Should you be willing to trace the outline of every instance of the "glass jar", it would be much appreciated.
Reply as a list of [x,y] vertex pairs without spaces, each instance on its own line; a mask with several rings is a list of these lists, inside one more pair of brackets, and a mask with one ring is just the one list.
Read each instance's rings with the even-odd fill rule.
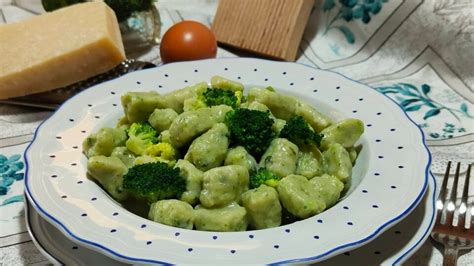
[[128,58],[135,58],[149,50],[160,42],[161,26],[161,22],[158,10],[153,4],[150,10],[135,12],[128,18],[119,23],[125,50]]

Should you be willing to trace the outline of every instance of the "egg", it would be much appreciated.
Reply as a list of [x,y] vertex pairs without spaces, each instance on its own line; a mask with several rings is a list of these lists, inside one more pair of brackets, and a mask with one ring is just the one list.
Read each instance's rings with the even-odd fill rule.
[[201,23],[194,21],[183,21],[174,25],[166,31],[162,39],[160,47],[160,53],[163,63],[194,60],[210,58],[215,58],[217,53],[217,42],[215,36],[209,28]]

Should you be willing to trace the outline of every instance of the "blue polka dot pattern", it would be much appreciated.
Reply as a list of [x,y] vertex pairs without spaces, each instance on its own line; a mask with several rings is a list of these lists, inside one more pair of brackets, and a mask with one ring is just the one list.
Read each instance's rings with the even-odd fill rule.
[[[394,152],[404,149],[407,144],[402,142],[397,143],[392,140],[407,129],[403,125],[393,124],[388,126],[386,122],[391,119],[393,110],[389,108],[385,109],[374,106],[373,109],[362,108],[367,104],[372,106],[374,99],[363,93],[353,93],[351,83],[324,83],[324,73],[318,75],[318,82],[309,82],[315,80],[314,74],[309,73],[301,78],[294,79],[296,72],[291,68],[279,68],[274,75],[268,72],[264,65],[255,64],[241,71],[232,64],[228,64],[223,70],[224,65],[220,65],[215,68],[216,74],[226,77],[240,79],[242,83],[265,87],[270,85],[282,90],[290,90],[289,86],[315,93],[306,96],[325,102],[329,108],[341,109],[344,107],[343,113],[358,113],[353,116],[365,121],[366,131],[365,138],[361,143],[370,147],[360,154],[385,160],[379,162],[386,164],[391,163],[389,167],[383,167],[374,163],[362,171],[368,180],[372,178],[381,184],[380,189],[384,192],[388,191],[394,196],[398,196],[403,189],[404,182],[396,182],[399,187],[399,191],[395,190],[397,186],[391,184],[388,178],[393,174],[390,170],[398,174],[405,172],[397,169],[409,168],[411,174],[413,165],[402,165],[405,161],[401,160],[393,162],[399,158],[404,151]],[[354,231],[363,223],[358,216],[352,214],[361,209],[369,210],[366,215],[384,212],[391,207],[382,199],[373,199],[374,195],[380,193],[371,184],[357,180],[356,185],[363,184],[364,189],[356,187],[349,190],[362,199],[361,204],[344,203],[344,199],[330,210],[336,213],[345,215],[346,222],[337,223],[339,227],[347,231]],[[138,91],[141,87],[146,88],[146,86],[164,88],[159,92],[165,94],[184,82],[192,84],[201,80],[200,74],[192,74],[202,72],[206,76],[215,74],[204,68],[195,69],[202,64],[197,64],[190,68],[183,69],[183,75],[175,75],[173,71],[166,70],[166,74],[161,70],[154,80],[145,79],[146,75],[138,72],[126,85],[135,87]],[[300,231],[297,225],[289,224],[279,228],[270,229],[281,237],[291,239],[303,235],[311,240],[327,239],[324,233],[327,226],[332,226],[332,221],[328,212],[316,216],[307,221],[314,227],[313,231],[305,232]],[[89,106],[85,111],[88,119],[98,124],[111,120],[107,110],[116,112],[120,109],[114,108],[110,109],[110,105],[115,107],[121,105],[117,97],[123,93],[123,89],[119,86],[109,86],[102,96],[113,98],[115,103],[109,102],[105,105],[91,99]],[[255,231],[236,233],[237,241],[242,241],[256,245],[261,243],[261,247],[284,253],[288,247],[287,242],[273,239],[268,243],[267,238],[267,232]],[[236,253],[233,258],[237,259],[247,254],[248,250],[241,248],[240,244],[229,244],[234,239],[228,239],[226,234],[206,232],[205,241],[228,247],[223,252],[228,255]],[[184,254],[192,251],[196,255],[206,251],[203,247],[195,245],[188,238],[194,234],[185,231],[177,232],[180,228],[174,228],[169,227],[163,235],[168,235],[172,241],[179,240],[186,244],[178,251]],[[114,216],[114,228],[103,228],[105,232],[116,233],[114,236],[128,235],[128,229],[120,226],[120,224],[132,218],[124,212],[118,213],[119,208],[112,207],[101,213],[106,217]],[[65,132],[60,136],[56,136],[53,132],[52,138],[55,144],[63,144],[64,150],[68,152],[82,152],[80,143]],[[76,122],[84,127],[74,130],[76,135],[80,132],[84,134],[94,132],[95,128],[83,123],[83,114],[78,112],[67,115],[62,117],[63,123],[69,121],[74,123],[67,123],[69,127],[74,127]],[[81,180],[67,177],[63,172],[57,171],[58,175],[49,175],[48,181],[56,185],[69,182],[71,184],[84,184],[83,186],[74,188],[84,188],[93,183],[86,179]],[[64,159],[62,151],[58,150],[48,150],[47,157],[51,154],[51,158],[59,158],[66,160],[63,166],[78,166],[73,171],[83,166],[79,158]],[[135,220],[130,224],[143,233],[153,233],[157,227],[152,221],[146,226],[145,221]],[[95,191],[88,191],[84,199],[92,204],[103,205],[108,203]],[[92,214],[91,218],[82,219],[84,224],[101,217],[96,217],[96,213],[86,210],[73,212],[73,217],[88,216],[87,212]],[[156,244],[145,238],[138,243],[163,248],[161,239]],[[68,194],[71,199],[76,199],[75,191],[63,190],[63,194]],[[50,165],[62,160],[46,160]],[[61,204],[70,204],[73,200],[63,200]],[[55,197],[67,198],[68,196],[59,194]],[[381,251],[368,250],[376,254]],[[246,82],[249,78],[254,80],[250,83]],[[140,77],[141,81],[136,81],[136,77]],[[382,175],[384,178],[373,177]],[[352,204],[346,207],[342,204]],[[79,106],[84,106],[83,101]],[[359,195],[363,192],[367,195]],[[345,254],[352,255],[347,251]],[[314,88],[319,86],[319,90]]]

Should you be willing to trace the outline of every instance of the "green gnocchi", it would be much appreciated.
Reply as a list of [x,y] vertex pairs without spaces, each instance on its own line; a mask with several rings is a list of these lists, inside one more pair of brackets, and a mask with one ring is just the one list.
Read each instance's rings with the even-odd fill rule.
[[[356,146],[364,130],[364,123],[358,119],[350,118],[336,122],[300,99],[279,93],[272,87],[262,88],[252,87],[245,98],[243,84],[220,76],[213,76],[209,83],[202,82],[162,95],[155,91],[125,93],[121,98],[124,115],[114,128],[104,127],[83,140],[83,152],[88,159],[87,170],[89,177],[97,182],[111,197],[127,206],[138,209],[146,208],[148,212],[142,215],[155,222],[180,228],[223,232],[262,229],[276,227],[289,222],[282,217],[288,212],[296,220],[308,218],[324,211],[338,202],[350,184],[353,168],[362,146]],[[182,189],[177,197],[158,191],[153,201],[148,202],[140,201],[134,191],[127,189],[127,174],[137,167],[160,162],[173,171],[182,182]],[[261,133],[256,128],[260,124],[246,125],[246,119],[239,121],[238,127],[231,122],[231,115],[241,110],[244,117],[256,114],[267,119],[267,137],[248,135]],[[306,123],[306,135],[312,138],[297,141],[279,132],[298,132],[294,128],[287,130],[289,120],[295,117]],[[262,143],[260,149],[251,149],[246,142]],[[210,102],[206,97],[214,97]],[[144,185],[143,190],[151,189]],[[261,149],[260,153],[252,152]]]

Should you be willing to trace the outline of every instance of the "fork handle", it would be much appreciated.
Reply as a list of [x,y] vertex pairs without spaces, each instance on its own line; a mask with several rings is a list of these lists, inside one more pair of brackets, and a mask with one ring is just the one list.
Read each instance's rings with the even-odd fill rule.
[[456,248],[446,246],[444,250],[443,262],[443,266],[455,266],[457,263],[458,253],[458,249]]

